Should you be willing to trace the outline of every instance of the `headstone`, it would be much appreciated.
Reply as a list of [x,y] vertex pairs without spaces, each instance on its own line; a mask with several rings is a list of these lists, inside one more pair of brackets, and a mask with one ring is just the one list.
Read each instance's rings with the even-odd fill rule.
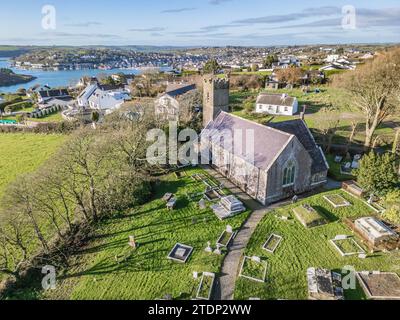
[[367,255],[365,254],[359,254],[358,258],[359,257],[361,259],[366,259],[367,257]]
[[260,257],[256,256],[254,256],[250,259],[253,259],[251,260],[258,263],[262,262],[261,261]]
[[214,250],[214,254],[221,255],[222,253],[220,249],[218,248]]
[[228,225],[226,228],[226,232],[229,233],[233,233],[233,229],[232,226]]
[[220,255],[221,255],[221,250],[220,249],[221,245],[217,243],[216,246],[217,247],[215,251],[214,252],[215,254]]
[[286,216],[281,216],[281,218],[282,220],[287,221],[288,219],[288,217]]
[[353,161],[351,165],[351,168],[356,169],[360,168],[359,167],[359,161]]
[[341,163],[341,162],[343,159],[343,157],[341,156],[336,156],[334,161],[336,162],[334,163]]
[[211,253],[212,253],[213,250],[211,246],[211,242],[209,241],[207,244],[207,246],[205,250],[206,252]]
[[204,199],[201,199],[199,202],[199,208],[203,210],[206,208],[206,204]]
[[198,279],[198,272],[194,271],[193,273],[193,277],[194,279]]
[[135,236],[129,236],[129,244],[132,248],[136,249],[137,245],[135,240]]
[[347,235],[337,235],[335,238],[335,240],[343,240],[347,239]]

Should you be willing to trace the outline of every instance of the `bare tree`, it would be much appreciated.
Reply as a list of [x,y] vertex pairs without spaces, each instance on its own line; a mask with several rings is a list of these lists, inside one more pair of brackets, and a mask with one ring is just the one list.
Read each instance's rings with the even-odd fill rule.
[[391,115],[399,111],[400,70],[400,49],[396,49],[389,52],[382,54],[373,60],[360,67],[353,72],[347,73],[336,79],[336,84],[343,87],[351,93],[353,97],[353,102],[356,107],[363,112],[366,122],[365,133],[366,135],[364,144],[367,149],[371,147],[376,129]]
[[40,218],[35,205],[34,195],[36,191],[35,176],[32,174],[27,174],[18,178],[13,182],[8,187],[3,200],[5,209],[9,212],[17,213],[18,215],[26,218],[33,230],[33,234],[36,236],[40,243],[44,252],[49,253],[49,247],[46,239],[41,227]]
[[332,145],[333,138],[337,131],[340,123],[340,119],[339,115],[336,110],[330,107],[325,107],[320,110],[316,119],[316,127],[320,132],[323,138],[325,149],[325,151],[329,153]]
[[0,273],[12,276],[17,279],[19,279],[21,270],[28,265],[28,249],[29,237],[24,217],[17,215],[8,215],[7,218],[1,221],[0,234]]

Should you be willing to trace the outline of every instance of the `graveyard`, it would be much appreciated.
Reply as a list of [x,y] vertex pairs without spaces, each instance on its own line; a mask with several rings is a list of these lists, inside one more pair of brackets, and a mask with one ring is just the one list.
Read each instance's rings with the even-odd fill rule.
[[[340,274],[344,266],[349,265],[354,266],[357,271],[367,271],[397,272],[400,264],[400,251],[371,253],[363,240],[346,225],[343,219],[348,218],[355,219],[366,216],[376,214],[366,202],[359,200],[343,191],[336,190],[318,194],[302,200],[297,203],[278,208],[266,215],[251,238],[243,255],[250,257],[257,256],[268,265],[265,282],[261,283],[238,275],[236,282],[234,299],[247,300],[255,297],[261,299],[308,299],[307,270],[312,267],[327,269]],[[303,205],[313,207],[328,223],[312,228],[305,228],[301,222],[297,219],[293,209]],[[345,299],[368,299],[359,282],[357,282],[357,288],[353,290],[344,290]],[[352,205],[334,207],[327,199],[336,199],[350,203]],[[344,252],[343,256],[332,243],[332,241]],[[274,249],[278,242],[278,246]]]
[[[216,244],[217,240],[227,245],[233,232],[238,230],[250,212],[245,211],[223,221],[219,220],[210,207],[213,203],[205,199],[201,208],[199,203],[208,186],[202,181],[217,183],[199,168],[188,168],[178,178],[174,173],[164,177],[156,184],[154,198],[146,204],[122,215],[101,223],[90,243],[71,259],[73,266],[61,276],[56,290],[46,292],[45,298],[70,299],[112,299],[116,297],[123,299],[160,299],[175,300],[206,299],[210,297],[214,283],[213,274],[218,275],[226,248]],[[166,207],[173,197],[177,201],[171,210]],[[191,176],[201,174],[204,179],[195,179]],[[210,250],[205,250],[209,243]],[[228,189],[223,192],[229,194]]]

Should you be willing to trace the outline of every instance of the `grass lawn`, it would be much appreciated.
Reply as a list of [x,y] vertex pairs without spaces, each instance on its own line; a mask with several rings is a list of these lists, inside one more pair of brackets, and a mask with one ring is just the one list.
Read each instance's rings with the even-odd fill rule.
[[338,181],[343,181],[354,180],[356,176],[343,174],[341,172],[341,163],[337,163],[334,161],[335,157],[335,156],[330,154],[326,154],[326,158],[330,168],[328,174],[333,178]]
[[[351,235],[351,230],[340,221],[344,217],[359,217],[373,215],[372,211],[368,206],[352,197],[344,192],[336,190],[302,200],[299,204],[291,205],[278,209],[268,214],[258,226],[245,251],[246,256],[259,256],[267,260],[268,265],[267,280],[265,284],[254,282],[244,278],[238,277],[235,290],[235,299],[247,299],[251,297],[258,297],[262,299],[308,299],[306,272],[308,267],[322,267],[341,272],[342,268],[347,265],[354,266],[357,271],[370,270],[390,271],[400,274],[400,252],[382,253],[376,253],[363,260],[356,256],[342,257],[329,240],[334,238],[338,235]],[[310,204],[330,220],[330,223],[316,228],[309,229],[305,228],[293,217],[288,221],[280,220],[280,216],[291,214],[292,209],[302,203]],[[272,233],[279,234],[284,239],[273,256],[262,249],[267,237]],[[338,193],[354,206],[334,209],[322,196],[326,194],[335,194]],[[345,290],[346,299],[366,299],[363,293],[358,286],[357,290]],[[359,239],[354,239],[360,243]]]
[[[48,293],[44,298],[63,299],[159,299],[170,293],[174,299],[190,299],[195,297],[200,283],[200,279],[193,279],[193,272],[219,272],[223,257],[205,252],[208,240],[215,249],[215,242],[229,223],[234,228],[239,228],[250,212],[244,213],[222,222],[213,213],[211,209],[199,210],[197,200],[189,201],[186,194],[204,191],[206,187],[202,182],[191,179],[190,175],[196,173],[207,174],[199,169],[187,169],[187,175],[178,180],[173,174],[163,178],[158,186],[153,200],[120,216],[102,222],[98,227],[94,236],[85,247],[71,259],[72,267],[59,277],[56,290]],[[194,249],[186,264],[170,261],[167,256],[177,242],[193,247]],[[166,205],[162,198],[166,192],[174,193],[178,198],[176,210],[171,211],[166,209]],[[134,235],[138,245],[135,251],[128,246],[129,235]],[[23,297],[41,297],[41,292],[20,292]]]
[[51,135],[24,133],[0,133],[1,154],[0,155],[0,197],[1,197],[8,183],[12,182],[18,175],[33,171],[38,167],[55,152],[65,139],[65,136],[59,135]]

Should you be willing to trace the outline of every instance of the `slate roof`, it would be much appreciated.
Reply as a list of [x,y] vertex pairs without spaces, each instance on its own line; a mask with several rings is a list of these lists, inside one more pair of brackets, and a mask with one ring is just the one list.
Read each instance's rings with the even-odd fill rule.
[[[211,141],[223,147],[225,144],[229,147],[228,151],[243,159],[248,159],[247,153],[252,150],[246,150],[246,130],[254,130],[254,166],[261,169],[266,170],[273,164],[276,158],[281,152],[283,148],[293,137],[292,135],[258,123],[241,118],[225,112],[221,112],[214,121],[210,122],[205,129],[210,130]],[[236,152],[239,150],[231,150],[234,148],[232,141],[234,130],[242,130],[242,142],[241,144],[243,147],[240,153]],[[219,138],[219,135],[215,134],[215,131],[222,132],[226,130],[231,133],[231,140],[229,137]],[[204,136],[205,132],[203,130],[202,135]]]
[[39,91],[39,95],[43,98],[61,97],[65,97],[69,96],[68,90],[66,89],[54,89],[50,90],[43,90]]
[[276,94],[262,93],[258,96],[256,104],[261,104],[273,105],[286,106],[293,106],[294,102],[295,102],[296,98],[291,97],[286,95],[287,96],[280,94]]
[[299,119],[275,123],[269,123],[268,126],[276,129],[296,136],[310,155],[313,160],[312,169],[312,174],[322,172],[328,170],[326,163],[326,160],[321,150],[316,143],[312,135],[304,121]]
[[194,84],[189,83],[181,84],[173,83],[175,84],[168,84],[167,88],[166,89],[165,94],[167,94],[172,97],[176,97],[177,96],[182,95],[196,88],[196,85]]

